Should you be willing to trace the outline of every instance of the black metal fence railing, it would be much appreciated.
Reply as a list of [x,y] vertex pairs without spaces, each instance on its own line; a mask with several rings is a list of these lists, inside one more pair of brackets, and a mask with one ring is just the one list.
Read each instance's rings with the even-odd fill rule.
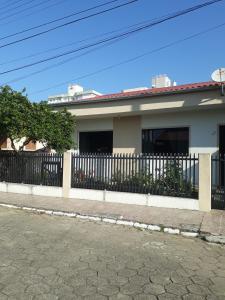
[[36,153],[24,152],[19,154],[12,152],[0,151],[0,181],[15,183],[19,183],[39,185],[54,186],[62,186],[63,162],[63,154],[47,153]]
[[212,168],[211,166],[212,174],[212,208],[215,209],[220,209],[225,210],[225,155],[219,155],[217,156],[213,156],[212,159]]
[[83,155],[72,154],[72,169],[71,184],[72,188],[79,188],[103,190],[150,194],[157,195],[163,195],[179,197],[198,198],[198,156],[194,155],[174,155],[168,154],[164,155],[138,154],[131,155],[123,154],[113,154],[108,155],[102,154],[81,154]]

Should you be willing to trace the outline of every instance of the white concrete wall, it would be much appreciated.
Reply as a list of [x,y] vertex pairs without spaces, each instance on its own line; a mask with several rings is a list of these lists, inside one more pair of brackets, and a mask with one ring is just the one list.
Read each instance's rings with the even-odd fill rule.
[[[175,112],[145,115],[142,115],[141,120],[141,128],[144,129],[162,128],[171,127],[189,127],[189,132],[190,136],[189,141],[189,149],[190,153],[214,153],[218,151],[219,143],[219,125],[225,125],[225,109],[219,110],[208,110],[190,111],[175,113]],[[105,118],[101,119],[97,119],[77,120],[77,123],[75,133],[75,141],[79,146],[78,133],[84,131],[92,131],[113,130],[113,118]]]
[[93,200],[106,202],[126,204],[131,204],[149,206],[156,207],[173,208],[180,209],[199,210],[199,201],[195,199],[183,198],[164,196],[159,196],[142,194],[130,193],[120,192],[104,191],[88,189],[71,188],[69,198],[73,198],[87,200]]
[[[130,193],[118,192],[96,190],[72,188],[69,191],[68,197],[75,199],[91,200],[107,202],[129,204],[142,205],[156,207],[175,208],[180,209],[199,210],[199,201],[195,199],[182,198],[162,196],[157,196],[151,195]],[[21,194],[42,196],[59,197],[63,197],[63,189],[59,187],[41,186],[22,184],[10,183],[0,182],[0,192],[4,192],[17,193]]]
[[113,130],[113,118],[104,118],[100,119],[96,119],[78,120],[76,122],[76,126],[74,136],[75,134],[75,138],[74,138],[77,149],[79,146],[79,132],[94,131],[108,131]]
[[189,132],[190,136],[189,141],[189,149],[190,153],[214,153],[218,151],[219,143],[219,125],[225,125],[225,110],[202,110],[200,111],[186,112],[157,114],[153,115],[146,115],[142,116],[142,129],[148,129],[172,127],[189,127]]
[[15,193],[30,195],[44,196],[57,197],[62,197],[62,188],[60,187],[56,187],[46,186],[36,185],[22,184],[12,183],[0,182],[0,192],[4,192]]

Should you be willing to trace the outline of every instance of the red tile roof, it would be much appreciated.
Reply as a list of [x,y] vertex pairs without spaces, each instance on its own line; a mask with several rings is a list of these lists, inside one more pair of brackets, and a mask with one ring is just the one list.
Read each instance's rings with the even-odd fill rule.
[[53,104],[53,106],[60,106],[77,104],[78,105],[82,103],[89,103],[93,101],[103,101],[120,100],[132,98],[137,98],[141,97],[154,96],[166,94],[180,93],[201,90],[213,89],[218,88],[221,84],[216,82],[211,81],[207,82],[193,83],[181,85],[169,87],[157,88],[152,88],[135,91],[124,92],[109,94],[107,94],[86,99],[77,101],[73,101],[65,103],[65,102]]
[[155,88],[151,88],[142,90],[126,92],[115,93],[113,94],[109,94],[98,96],[91,98],[87,99],[90,100],[119,99],[123,98],[132,97],[138,97],[152,95],[156,95],[164,93],[170,93],[182,91],[188,91],[205,88],[215,87],[219,87],[220,85],[219,83],[211,81],[207,82],[204,82],[187,84],[169,87]]

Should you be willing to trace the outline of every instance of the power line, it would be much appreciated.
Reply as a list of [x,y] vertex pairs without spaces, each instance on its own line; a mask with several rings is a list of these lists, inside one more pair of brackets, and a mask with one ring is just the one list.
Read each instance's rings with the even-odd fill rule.
[[[103,14],[110,11],[126,6],[138,1],[140,0],[131,0],[128,2],[126,2],[123,4],[118,5],[111,8],[100,11],[74,20],[57,26],[44,31],[38,33],[21,39],[15,41],[2,45],[0,45],[0,48],[3,48],[26,40],[42,35],[55,30],[75,23],[92,17]],[[216,1],[223,1],[221,0],[213,0]]]
[[93,49],[86,51],[83,53],[79,55],[74,56],[71,58],[64,60],[63,61],[52,65],[39,70],[28,74],[27,75],[16,78],[5,83],[2,85],[6,85],[17,82],[30,77],[38,74],[48,70],[51,69],[58,67],[68,62],[70,62],[76,59],[91,53],[103,48],[111,45],[122,40],[123,38],[119,38],[119,39],[112,41],[98,47],[96,47]]
[[165,17],[158,20],[159,21],[152,22],[146,25],[138,27],[138,28],[125,32],[115,36],[101,40],[97,42],[80,47],[60,54],[31,63],[18,67],[1,72],[0,75],[6,74],[33,66],[62,57],[70,54],[96,46],[113,40],[121,37],[126,37],[141,31],[145,30],[162,23],[169,20],[173,19],[177,17],[194,11],[204,7],[223,0],[212,0],[203,4],[195,6],[189,8],[172,14],[168,17]]
[[7,8],[12,5],[17,4],[22,1],[25,1],[23,0],[17,0],[10,3],[6,3],[8,4],[2,7],[0,7],[1,10]]
[[30,0],[26,1],[23,3],[17,6],[6,9],[8,10],[1,9],[1,14],[4,14],[10,11],[11,13],[11,11],[26,5],[31,3],[35,1],[36,0]]
[[[26,14],[21,16],[22,18],[29,17],[40,12],[50,8],[52,8],[52,7],[65,2],[67,0],[61,0],[52,4],[37,10],[33,11],[34,12],[29,12],[29,14]],[[14,23],[14,22],[18,22],[18,19],[16,19],[3,23],[1,23],[0,26],[3,26]]]
[[[39,6],[46,3],[46,2],[53,1],[51,0],[45,0],[41,2],[32,6],[30,6],[24,9],[9,15],[4,16],[6,17],[1,17],[1,20],[4,20],[13,16],[20,14],[20,13],[31,9]],[[31,1],[29,2],[31,2],[35,1],[33,0]]]
[[132,25],[119,28],[111,31],[96,35],[80,40],[70,43],[66,44],[56,47],[51,48],[43,51],[36,52],[32,54],[25,56],[0,63],[0,66],[6,65],[8,64],[15,63],[15,62],[30,58],[54,51],[64,48],[66,48],[73,45],[83,43],[83,42],[93,40],[99,37],[103,37],[114,33],[122,31],[122,30],[131,28],[137,26],[137,25],[146,24],[151,21],[158,19],[159,18],[155,18],[153,19],[144,21],[136,23]]
[[161,51],[176,45],[194,38],[198,37],[211,31],[213,31],[224,26],[225,26],[225,23],[223,23],[218,25],[197,33],[186,37],[167,44],[163,46],[157,48],[134,57],[132,57],[126,60],[124,60],[120,62],[100,69],[72,79],[53,85],[47,88],[36,91],[30,94],[30,95],[34,95],[42,93],[52,89],[55,88],[62,86],[72,81],[75,81],[90,77],[118,67],[138,60],[144,58],[144,57]]
[[112,0],[114,1],[109,1],[105,3],[91,7],[87,9],[76,12],[60,18],[55,19],[51,21],[40,24],[23,30],[3,37],[0,37],[0,40],[3,40],[26,32],[43,27],[54,23],[57,22],[64,20],[73,16],[81,14],[98,8],[120,1],[121,0]]

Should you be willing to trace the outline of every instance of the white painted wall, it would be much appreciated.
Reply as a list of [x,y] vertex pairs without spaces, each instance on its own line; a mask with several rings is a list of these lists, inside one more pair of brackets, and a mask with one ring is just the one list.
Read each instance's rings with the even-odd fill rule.
[[22,184],[12,183],[0,182],[0,192],[5,192],[22,194],[31,195],[43,196],[56,197],[62,197],[62,187],[43,186],[39,185]]
[[104,118],[100,119],[96,119],[78,120],[76,121],[75,138],[75,143],[77,146],[78,148],[79,142],[79,132],[92,131],[108,131],[113,130],[113,118]]
[[[189,131],[190,135],[189,144],[190,148],[189,149],[190,153],[214,153],[218,151],[219,143],[219,133],[218,129],[219,125],[225,125],[225,112],[224,108],[219,110],[205,110],[180,112],[176,113],[175,112],[165,113],[158,114],[142,115],[141,120],[141,128],[144,129],[160,128],[173,127],[189,127]],[[97,119],[77,120],[75,135],[75,140],[78,146],[79,142],[78,137],[78,132],[85,131],[90,131],[113,130],[113,118],[101,118]]]
[[218,151],[219,143],[219,133],[218,129],[219,125],[225,125],[225,110],[221,109],[222,110],[204,110],[198,111],[173,113],[169,113],[150,115],[146,115],[142,116],[142,129],[162,128],[171,127],[189,127],[190,136],[189,141],[189,149],[190,153],[214,153]]
[[[163,196],[159,196],[140,194],[108,191],[85,189],[73,188],[69,190],[69,198],[84,200],[91,200],[107,202],[129,204],[143,205],[150,206],[182,209],[199,210],[199,201],[195,199],[181,198]],[[0,192],[5,192],[21,194],[42,196],[59,197],[63,197],[63,191],[61,187],[39,186],[35,185],[23,184],[10,183],[0,182]]]

